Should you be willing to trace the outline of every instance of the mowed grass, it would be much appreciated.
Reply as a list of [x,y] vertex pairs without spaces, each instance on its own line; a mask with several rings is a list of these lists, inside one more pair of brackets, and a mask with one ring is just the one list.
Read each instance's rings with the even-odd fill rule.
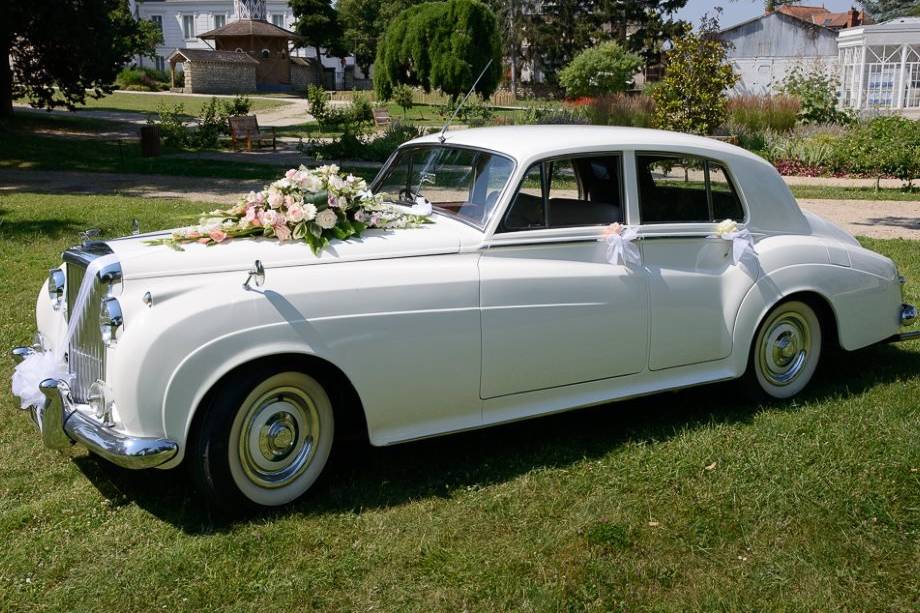
[[[117,91],[109,95],[98,98],[87,97],[84,104],[77,106],[78,110],[124,111],[146,113],[156,113],[161,105],[167,105],[171,107],[179,104],[183,104],[183,111],[186,115],[195,116],[199,115],[204,106],[210,102],[212,96],[194,96],[174,94],[127,92]],[[251,105],[251,112],[261,111],[279,107],[289,103],[281,99],[275,100],[267,100],[261,99],[250,99]],[[215,96],[220,100],[233,98],[231,96]],[[16,102],[29,103],[27,99],[21,99]]]
[[[761,406],[742,399],[733,385],[717,385],[594,408],[508,426],[383,449],[354,444],[337,448],[326,474],[309,496],[288,508],[227,523],[208,516],[196,505],[182,474],[117,470],[77,448],[68,457],[43,449],[28,417],[7,394],[0,402],[0,518],[0,610],[444,610],[865,610],[914,611],[920,598],[920,406],[920,342],[875,347],[827,360],[806,394],[796,401]],[[134,216],[145,229],[175,225],[205,205],[136,198],[0,194],[0,346],[28,343],[33,329],[35,292],[64,247],[76,241],[78,231],[94,225],[110,236],[128,232]],[[870,247],[893,257],[909,280],[905,299],[920,301],[920,244],[907,241],[864,241]],[[407,363],[414,377],[450,376]],[[3,359],[0,374],[8,382],[13,364]]]

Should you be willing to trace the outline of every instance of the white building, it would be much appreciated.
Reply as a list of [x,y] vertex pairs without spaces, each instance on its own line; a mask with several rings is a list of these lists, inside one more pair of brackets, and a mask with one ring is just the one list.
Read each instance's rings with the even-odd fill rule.
[[[136,0],[136,18],[150,20],[157,24],[163,33],[163,42],[157,46],[155,59],[138,57],[137,62],[140,66],[153,67],[163,70],[167,69],[166,60],[176,49],[211,49],[211,45],[197,37],[222,26],[238,18],[234,0]],[[353,56],[342,58],[322,56],[324,86],[328,89],[365,89],[370,87],[370,82],[356,65]],[[260,13],[264,11],[265,20],[284,29],[294,30],[295,17],[286,0],[260,0],[254,3],[237,0],[240,6],[255,5]],[[305,47],[291,53],[294,57],[316,58],[314,47]]]
[[841,86],[841,101],[844,106],[855,109],[879,109],[920,110],[920,17],[905,17],[891,20],[880,24],[865,26],[842,31],[838,39]]

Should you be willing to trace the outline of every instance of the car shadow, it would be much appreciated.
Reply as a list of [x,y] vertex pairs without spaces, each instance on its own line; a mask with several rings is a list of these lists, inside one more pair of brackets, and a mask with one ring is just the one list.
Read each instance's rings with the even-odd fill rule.
[[725,423],[746,423],[764,409],[794,411],[804,402],[813,402],[859,394],[874,386],[920,373],[920,353],[901,350],[893,345],[879,345],[853,353],[827,354],[807,391],[795,402],[777,402],[765,405],[746,400],[739,382],[717,384],[614,403],[476,431],[382,448],[356,442],[338,445],[323,475],[304,498],[283,508],[232,515],[214,512],[199,504],[183,471],[133,471],[120,469],[88,454],[74,459],[78,467],[112,505],[136,504],[158,518],[192,534],[224,532],[241,523],[294,514],[308,516],[386,508],[431,497],[448,498],[456,491],[504,482],[539,468],[562,468],[581,461],[604,456],[624,445],[663,442],[685,430]]
[[864,221],[858,221],[850,222],[854,225],[877,226],[895,226],[915,230],[920,229],[920,220],[915,217],[893,216],[887,216],[883,217],[878,217],[870,218]]

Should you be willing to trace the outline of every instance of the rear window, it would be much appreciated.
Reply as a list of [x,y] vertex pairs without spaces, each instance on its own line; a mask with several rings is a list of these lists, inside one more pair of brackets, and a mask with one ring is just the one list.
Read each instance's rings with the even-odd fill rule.
[[639,190],[639,203],[641,224],[670,223],[696,223],[716,222],[725,219],[744,220],[744,212],[740,199],[723,165],[717,162],[694,156],[658,154],[637,154],[636,159]]

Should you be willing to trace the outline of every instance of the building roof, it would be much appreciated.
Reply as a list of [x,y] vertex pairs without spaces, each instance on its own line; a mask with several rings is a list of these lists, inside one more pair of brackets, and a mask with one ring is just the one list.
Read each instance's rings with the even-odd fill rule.
[[193,62],[214,62],[227,63],[250,64],[258,64],[259,62],[246,53],[242,52],[226,51],[219,51],[200,49],[193,49],[184,48],[177,49],[169,56],[168,61],[172,62],[177,55],[183,57],[186,61]]
[[200,39],[215,39],[221,37],[229,37],[252,36],[284,38],[290,40],[302,40],[302,37],[290,31],[263,20],[244,19],[231,22],[219,28],[214,29],[199,36]]
[[776,12],[788,15],[804,21],[831,28],[839,29],[861,25],[865,23],[871,23],[864,11],[859,12],[854,9],[842,12],[831,12],[823,6],[782,5],[776,8]]

